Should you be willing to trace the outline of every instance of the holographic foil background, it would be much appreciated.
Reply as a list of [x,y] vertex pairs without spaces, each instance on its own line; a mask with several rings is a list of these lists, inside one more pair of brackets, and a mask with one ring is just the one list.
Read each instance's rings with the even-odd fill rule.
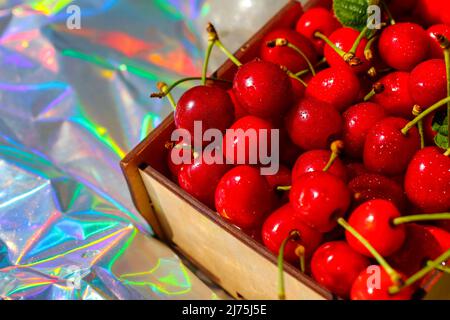
[[[232,49],[236,49],[287,1],[282,0],[146,0],[0,0],[0,298],[7,299],[206,299],[218,297],[209,285],[204,284],[168,247],[151,237],[151,229],[134,208],[119,166],[120,159],[153,129],[171,111],[165,100],[150,100],[148,96],[160,79],[169,82],[185,76],[199,75],[203,56],[205,23],[210,20],[216,24],[224,42]],[[66,9],[71,5],[78,5],[81,15],[81,29],[69,29],[66,23],[71,16]],[[224,58],[215,50],[211,68],[216,67]],[[185,89],[181,87],[175,96]]]

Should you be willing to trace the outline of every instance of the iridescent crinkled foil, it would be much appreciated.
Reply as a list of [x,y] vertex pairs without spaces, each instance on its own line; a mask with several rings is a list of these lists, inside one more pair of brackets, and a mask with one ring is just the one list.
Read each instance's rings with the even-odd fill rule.
[[[284,0],[64,0],[0,0],[0,298],[7,299],[202,299],[217,298],[212,290],[195,276],[168,247],[151,237],[151,229],[134,208],[119,166],[119,160],[153,129],[171,111],[164,100],[151,101],[148,96],[159,80],[170,82],[181,77],[200,74],[203,52],[202,30],[206,21],[212,19],[221,31],[225,43],[235,49],[284,4]],[[74,18],[74,8],[80,11],[80,30],[67,22]],[[224,59],[216,51],[215,66]]]

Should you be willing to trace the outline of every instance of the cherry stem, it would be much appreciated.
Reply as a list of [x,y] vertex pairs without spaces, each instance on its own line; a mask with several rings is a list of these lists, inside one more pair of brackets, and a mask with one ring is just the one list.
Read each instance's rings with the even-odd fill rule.
[[[308,68],[300,71],[294,74],[298,77],[302,76],[311,72],[312,71]],[[325,64],[326,64],[326,60],[327,59],[323,58],[313,67],[316,68],[317,68]]]
[[280,67],[286,72],[288,76],[300,82],[301,84],[307,88],[308,86],[308,84],[303,80],[295,74],[287,69],[285,66]]
[[[361,64],[362,62],[359,58],[355,57],[355,54],[351,52],[346,52],[339,48],[327,37],[325,35],[318,31],[314,32],[314,36],[322,40],[334,50],[338,55],[342,57],[344,61],[348,63],[351,66],[357,66]],[[359,43],[356,44],[359,45]],[[361,41],[360,39],[359,42]]]
[[187,150],[194,151],[194,148],[192,146],[183,144],[176,144],[173,142],[167,142],[165,146],[167,150],[168,149],[183,150]]
[[277,189],[279,191],[290,191],[292,187],[293,186],[278,186]]
[[285,292],[284,271],[284,255],[285,247],[289,241],[294,241],[299,239],[300,237],[300,233],[296,230],[292,230],[289,234],[283,241],[279,249],[278,260],[278,294],[279,300],[285,300],[286,298]]
[[[417,125],[420,137],[421,147],[422,150],[425,146],[425,140],[424,131],[423,120],[420,120]],[[412,113],[414,116],[418,116],[422,111],[422,109],[419,105],[415,105],[413,109]]]
[[393,219],[393,224],[397,226],[398,225],[406,223],[421,221],[425,221],[444,220],[450,220],[450,213],[437,213],[433,214],[424,214],[416,215],[404,216]]
[[306,267],[306,263],[305,256],[306,248],[302,245],[298,245],[298,246],[295,251],[295,254],[299,257],[300,263],[300,269],[302,273],[305,273]]
[[372,99],[376,94],[374,89],[373,89],[364,97],[364,101],[366,102]]
[[399,292],[403,289],[413,284],[427,275],[427,274],[435,269],[450,258],[450,249],[449,249],[435,260],[432,261],[426,264],[428,265],[413,275],[409,278],[401,285],[394,285],[389,288],[389,293],[391,294],[395,294]]
[[331,154],[328,162],[324,168],[323,169],[324,172],[327,172],[331,167],[335,161],[339,156],[341,152],[344,148],[344,144],[343,141],[339,140],[332,142],[330,149],[331,149]]
[[212,23],[208,23],[207,26],[207,30],[209,38],[209,41],[213,41],[214,43],[235,65],[239,67],[242,66],[242,63],[226,48],[220,40],[217,32],[215,28]]
[[408,131],[412,128],[420,121],[436,110],[450,102],[450,96],[446,98],[441,100],[435,104],[424,111],[406,125],[401,131],[404,135],[406,135]]
[[370,67],[368,71],[367,70],[367,75],[372,79],[376,78],[378,74],[378,73],[375,67]]
[[174,142],[170,141],[169,141],[165,143],[165,148],[168,150],[174,150],[172,149],[179,150],[189,150],[191,153],[193,158],[196,159],[199,157],[199,153],[195,151],[195,148],[189,145],[183,144],[175,144]]
[[385,2],[386,1],[382,0],[381,3],[389,19],[390,24],[392,25],[396,24],[396,22],[388,6]]
[[[446,273],[450,274],[450,267],[447,267],[442,265],[438,265],[434,267],[436,268],[435,269],[440,271]],[[433,263],[433,261],[429,261],[428,260],[427,265],[432,265]]]
[[215,43],[216,46],[220,48],[229,59],[238,67],[242,66],[242,64],[228,49],[224,46],[220,40],[216,40]]
[[[162,95],[161,98],[165,96],[166,96],[174,111],[175,109],[176,111],[176,103],[173,97],[167,84],[163,82],[158,82],[157,85],[157,87],[160,92],[159,94]],[[153,94],[150,96],[153,97]]]
[[421,149],[423,149],[425,148],[425,144],[424,131],[423,121],[419,121],[418,125],[418,129],[420,137]]
[[[168,96],[169,96],[170,92],[179,85],[185,82],[191,81],[202,80],[202,78],[200,77],[187,77],[189,78],[185,78],[178,80],[171,85],[167,87],[167,89],[163,91],[159,88],[159,83],[157,88],[161,91],[157,93],[153,93],[149,96],[152,98],[162,98]],[[221,79],[213,77],[208,77],[205,79],[212,81],[218,81],[222,82],[231,83],[231,81],[223,79]]]
[[305,69],[300,71],[296,73],[295,72],[295,76],[300,77],[309,73],[310,71],[309,69]]
[[210,57],[215,44],[215,41],[217,40],[210,40],[212,39],[208,40],[208,46],[206,51],[205,56],[204,62],[202,70],[202,85],[204,85],[206,84],[208,68]]
[[175,147],[175,143],[172,141],[167,141],[165,144],[165,149],[170,150],[174,148]]
[[355,56],[356,51],[360,43],[368,29],[367,25],[361,32],[358,36],[353,45],[353,46],[349,52],[346,52],[338,47],[326,36],[317,30],[314,34],[314,36],[322,40],[334,50],[338,55],[342,57],[344,61],[348,63],[351,66],[357,66],[361,64],[362,62],[360,59]]
[[450,147],[449,150],[448,148],[444,154],[444,156],[450,156]]
[[334,50],[337,54],[343,58],[346,54],[346,52],[339,48],[327,37],[325,35],[318,31],[317,30],[314,34],[314,36],[322,40]]
[[394,284],[398,284],[402,282],[402,279],[399,273],[394,270],[388,263],[376,250],[364,237],[342,218],[339,218],[337,221],[339,225],[340,225],[362,243],[365,248],[369,251],[379,264],[381,265],[392,280]]
[[361,31],[353,44],[353,45],[349,52],[347,53],[355,55],[358,48],[362,40],[365,36],[368,30],[369,30],[368,26],[365,26],[362,31]]
[[388,73],[392,71],[393,69],[389,67],[385,68],[377,71],[380,73]]
[[373,44],[379,37],[380,36],[375,36],[371,38],[367,43],[364,50],[364,55],[366,59],[367,60],[369,61],[373,59],[373,53],[372,48]]
[[278,47],[285,47],[285,46],[292,49],[302,56],[302,57],[306,62],[307,63],[310,70],[313,75],[316,75],[316,73],[313,65],[309,59],[303,51],[299,48],[284,38],[278,38],[267,42],[267,46],[271,48]]
[[381,83],[375,83],[373,86],[372,90],[364,97],[364,101],[366,102],[370,100],[377,94],[379,94],[383,92],[385,88],[383,84]]

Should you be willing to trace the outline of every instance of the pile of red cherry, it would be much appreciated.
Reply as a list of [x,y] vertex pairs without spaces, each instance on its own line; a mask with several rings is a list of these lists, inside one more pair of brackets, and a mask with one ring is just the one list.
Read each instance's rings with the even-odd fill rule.
[[[450,241],[450,151],[446,135],[448,122],[450,53],[450,2],[430,0],[387,1],[381,30],[356,30],[342,25],[335,16],[329,0],[303,14],[294,29],[280,29],[270,32],[263,41],[259,58],[242,65],[235,57],[230,57],[239,67],[230,88],[224,89],[228,84],[202,78],[203,84],[192,88],[183,94],[175,107],[175,125],[193,133],[195,121],[202,121],[203,128],[256,130],[277,128],[281,130],[280,153],[282,165],[278,173],[271,176],[262,176],[257,165],[208,164],[194,153],[192,164],[176,165],[171,161],[173,152],[192,152],[183,140],[169,150],[168,165],[173,176],[183,189],[216,211],[225,219],[264,244],[273,253],[296,265],[337,296],[354,299],[410,299],[415,298],[426,271],[437,270],[448,272]],[[374,266],[380,266],[378,286],[370,286],[371,271]],[[228,54],[210,25],[210,48],[215,44]],[[238,138],[232,148],[222,148],[225,159],[237,152]],[[162,84],[160,96],[170,96],[168,87]]]

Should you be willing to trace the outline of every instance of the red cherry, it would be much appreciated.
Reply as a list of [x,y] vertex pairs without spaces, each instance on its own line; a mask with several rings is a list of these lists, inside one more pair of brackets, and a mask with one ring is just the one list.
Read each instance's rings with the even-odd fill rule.
[[318,0],[313,2],[313,8],[320,7],[330,10],[332,9],[333,0]]
[[[301,100],[304,97],[306,89],[305,85],[296,79],[292,78],[290,78],[292,86],[292,88],[294,96],[294,101],[297,102]],[[303,76],[301,77],[303,81],[307,84],[309,83],[312,77],[310,74],[309,75]]]
[[291,80],[292,89],[294,97],[294,101],[297,102],[304,97],[305,91],[306,91],[306,87],[299,81],[293,78],[289,79]]
[[368,131],[378,122],[382,119],[386,117],[386,113],[380,105],[373,103],[368,102],[355,105],[346,110],[346,111],[343,115],[344,123],[343,138],[346,154],[354,158],[362,158],[363,155],[364,145]]
[[356,205],[360,205],[370,200],[382,199],[390,201],[395,204],[400,211],[404,210],[406,206],[406,198],[402,187],[394,181],[381,175],[368,173],[359,176],[353,179],[348,185],[349,189],[353,192]]
[[327,149],[328,145],[338,137],[342,130],[342,119],[339,113],[330,105],[324,102],[310,98],[304,98],[296,106],[289,111],[286,117],[286,127],[290,137],[293,142],[302,149],[306,150],[321,149]]
[[306,90],[306,96],[314,98],[331,104],[337,111],[342,112],[357,100],[360,90],[360,82],[356,75],[347,68],[335,68],[331,67],[323,70],[316,74],[310,81]]
[[282,165],[281,164],[277,173],[273,175],[269,175],[265,176],[266,179],[270,186],[275,191],[277,187],[282,186],[290,186],[292,183],[292,174],[290,169],[285,166]]
[[256,227],[251,229],[242,229],[238,227],[236,227],[246,234],[251,238],[260,243],[262,243],[261,232],[261,226]]
[[379,47],[379,41],[374,41],[370,49],[371,49],[372,56],[373,56],[371,61],[373,66],[375,69],[376,70],[389,70],[390,68],[381,58],[379,52],[378,45]]
[[422,110],[447,97],[447,85],[446,66],[444,60],[440,59],[432,59],[421,63],[412,70],[409,80],[409,86],[411,95],[415,103],[422,107]]
[[265,61],[255,60],[240,67],[235,76],[233,83],[233,89],[237,99],[248,112],[249,114],[263,118],[274,118],[281,117],[291,105],[293,98],[292,87],[289,77],[278,65]]
[[227,164],[207,164],[205,161],[205,157],[200,156],[195,158],[192,164],[184,164],[180,169],[178,176],[178,182],[181,188],[186,191],[194,197],[208,206],[213,208],[215,199],[215,190],[220,180],[223,176],[230,168]]
[[353,162],[351,163],[347,163],[346,165],[347,171],[349,175],[349,180],[352,180],[357,177],[361,175],[369,173],[369,172],[362,163]]
[[443,252],[439,243],[430,231],[429,231],[423,226],[416,224],[406,224],[406,240],[400,250],[390,257],[389,262],[392,267],[408,276],[410,276],[417,272],[426,266],[427,261],[433,260],[439,257],[445,250]]
[[176,109],[174,117],[176,128],[188,130],[192,137],[194,137],[194,121],[201,121],[203,133],[208,129],[214,128],[223,131],[231,125],[234,119],[234,110],[233,103],[226,91],[216,86],[197,86],[190,89],[183,94],[179,100]]
[[365,101],[365,98],[368,92],[369,92],[373,89],[374,83],[374,78],[370,77],[367,75],[361,75],[359,76],[360,86],[360,90],[359,92],[357,101],[359,102],[361,101]]
[[[450,232],[449,232],[444,229],[432,226],[422,226],[425,228],[430,232],[439,244],[441,249],[441,252],[445,252],[446,250],[450,249]],[[448,221],[443,220],[447,223]]]
[[178,180],[178,175],[180,170],[184,163],[175,164],[174,161],[175,158],[180,159],[190,158],[192,160],[194,159],[193,154],[192,147],[190,143],[182,142],[178,142],[176,145],[170,148],[167,154],[167,162],[168,168],[174,179]]
[[[425,29],[425,27],[423,24],[423,23],[414,11],[413,12],[409,12],[405,11],[403,15],[395,16],[394,15],[396,23],[405,22],[416,23],[423,26]],[[387,14],[385,12],[383,17],[388,18]]]
[[370,265],[369,259],[353,250],[345,241],[336,241],[326,243],[319,247],[315,252],[311,261],[311,269],[313,278],[320,284],[335,294],[343,298],[348,298],[353,284],[360,273]]
[[427,58],[429,54],[429,40],[425,31],[419,24],[403,22],[391,25],[384,29],[380,37],[378,46],[380,57],[391,67],[398,70],[407,71],[411,70],[419,63]]
[[248,115],[248,113],[244,107],[238,102],[232,89],[230,89],[229,88],[228,93],[233,103],[234,107],[234,116],[235,120],[237,120],[244,117]]
[[[324,54],[327,61],[329,65],[333,67],[337,67],[346,68],[351,70],[355,73],[361,74],[367,71],[371,66],[371,62],[366,59],[364,52],[366,46],[368,42],[366,38],[363,38],[356,50],[355,57],[359,59],[362,63],[360,65],[351,67],[349,65],[333,48],[328,45],[325,46],[324,50]],[[359,32],[351,28],[344,27],[336,30],[329,36],[329,40],[334,43],[337,47],[346,52],[350,51],[354,43],[359,36]]]
[[[368,267],[366,270],[362,271],[353,284],[350,295],[351,300],[411,300],[414,293],[413,287],[407,287],[395,295],[391,295],[389,292],[389,288],[393,285],[392,281],[389,275],[385,272],[383,268],[379,266],[374,265]],[[380,270],[376,272],[372,270]]]
[[215,194],[215,203],[217,212],[225,219],[243,229],[251,229],[256,227],[261,224],[266,215],[271,212],[276,201],[275,195],[264,177],[260,175],[259,170],[249,166],[239,166],[230,170],[223,176],[218,185]]
[[364,148],[364,164],[369,171],[387,175],[398,175],[403,173],[406,169],[410,161],[414,155],[420,148],[420,137],[417,128],[413,128],[405,135],[400,131],[409,122],[403,118],[384,118],[379,122],[368,132]]
[[[296,180],[305,173],[323,171],[327,164],[329,160],[331,155],[331,151],[323,150],[312,150],[302,154],[297,160],[292,171],[292,180],[295,181]],[[347,169],[339,158],[336,158],[331,167],[327,171],[328,173],[337,177],[346,183],[348,180]]]
[[444,36],[448,39],[450,39],[450,25],[442,24],[438,24],[430,27],[427,31],[428,36],[431,40],[430,45],[431,57],[434,58],[439,59],[443,59],[444,57],[443,50],[440,45],[438,40],[436,38],[436,34],[439,34]]
[[297,23],[296,27],[296,31],[308,38],[314,45],[317,52],[321,55],[323,55],[324,45],[325,45],[324,41],[314,36],[314,34],[318,31],[328,37],[332,33],[337,29],[341,27],[341,25],[331,12],[321,7],[312,8],[305,12],[301,17]]
[[376,94],[371,101],[378,104],[384,108],[389,115],[407,118],[412,118],[412,114],[414,103],[410,90],[410,75],[406,72],[392,72],[378,81],[384,88],[382,92]]
[[447,25],[450,25],[450,7],[447,2],[446,4],[447,6],[444,11],[441,12],[441,22]]
[[420,17],[424,24],[430,25],[440,23],[444,22],[442,18],[444,12],[450,10],[450,7],[447,1],[437,0],[418,0],[415,9],[416,7],[415,13]]
[[431,213],[446,212],[450,210],[450,158],[444,155],[442,151],[436,147],[427,147],[417,152],[412,159],[408,167],[405,178],[405,190],[408,197],[412,203],[426,212]]
[[290,167],[292,167],[294,164],[296,160],[300,155],[302,152],[300,148],[292,142],[287,131],[285,127],[283,126],[280,130],[280,147],[279,145],[280,153],[280,161],[284,164]]
[[[348,223],[370,243],[380,255],[387,257],[391,255],[401,248],[405,240],[406,235],[405,226],[403,225],[394,226],[392,223],[393,219],[400,217],[400,213],[393,203],[390,201],[378,199],[369,201],[361,205],[353,211],[349,218]],[[350,232],[346,231],[346,237],[347,241],[352,248],[358,252],[369,257],[373,256],[360,241],[353,236]]]
[[277,255],[278,255],[280,247],[283,241],[289,236],[291,232],[296,231],[300,232],[300,239],[297,241],[289,241],[285,247],[284,256],[285,260],[293,264],[298,264],[299,258],[295,253],[296,248],[302,244],[305,248],[305,254],[308,259],[319,245],[321,241],[322,237],[321,233],[310,227],[299,219],[295,217],[293,210],[290,204],[286,204],[277,210],[269,216],[263,225],[262,230],[262,239],[265,246],[272,252]]
[[399,16],[410,16],[416,5],[418,0],[391,0],[389,3],[389,9],[392,15],[397,18]]
[[450,233],[450,221],[446,220],[440,220],[442,221],[437,221],[436,223],[438,227]]
[[[267,152],[271,151],[271,131],[273,127],[270,122],[254,116],[245,116],[234,123],[226,132],[223,141],[223,153],[228,163],[235,164],[250,164],[252,165],[261,164],[261,160],[259,156],[260,150],[262,147],[261,143],[266,144]],[[242,157],[244,158],[240,159],[240,150],[243,149]],[[257,138],[254,142],[252,138]],[[256,133],[253,135],[249,133]]]
[[303,175],[293,182],[292,188],[290,192],[290,202],[294,209],[296,215],[309,225],[322,232],[327,232],[332,230],[337,224],[336,220],[340,217],[343,217],[350,204],[350,192],[344,182],[338,178],[326,172],[311,172]]
[[261,59],[286,67],[289,70],[294,73],[307,69],[308,65],[307,61],[293,49],[286,46],[282,47],[278,46],[272,47],[267,46],[267,42],[273,40],[280,38],[285,39],[302,51],[313,65],[317,63],[317,54],[310,40],[301,34],[289,29],[278,29],[269,33],[264,39],[261,48]]

